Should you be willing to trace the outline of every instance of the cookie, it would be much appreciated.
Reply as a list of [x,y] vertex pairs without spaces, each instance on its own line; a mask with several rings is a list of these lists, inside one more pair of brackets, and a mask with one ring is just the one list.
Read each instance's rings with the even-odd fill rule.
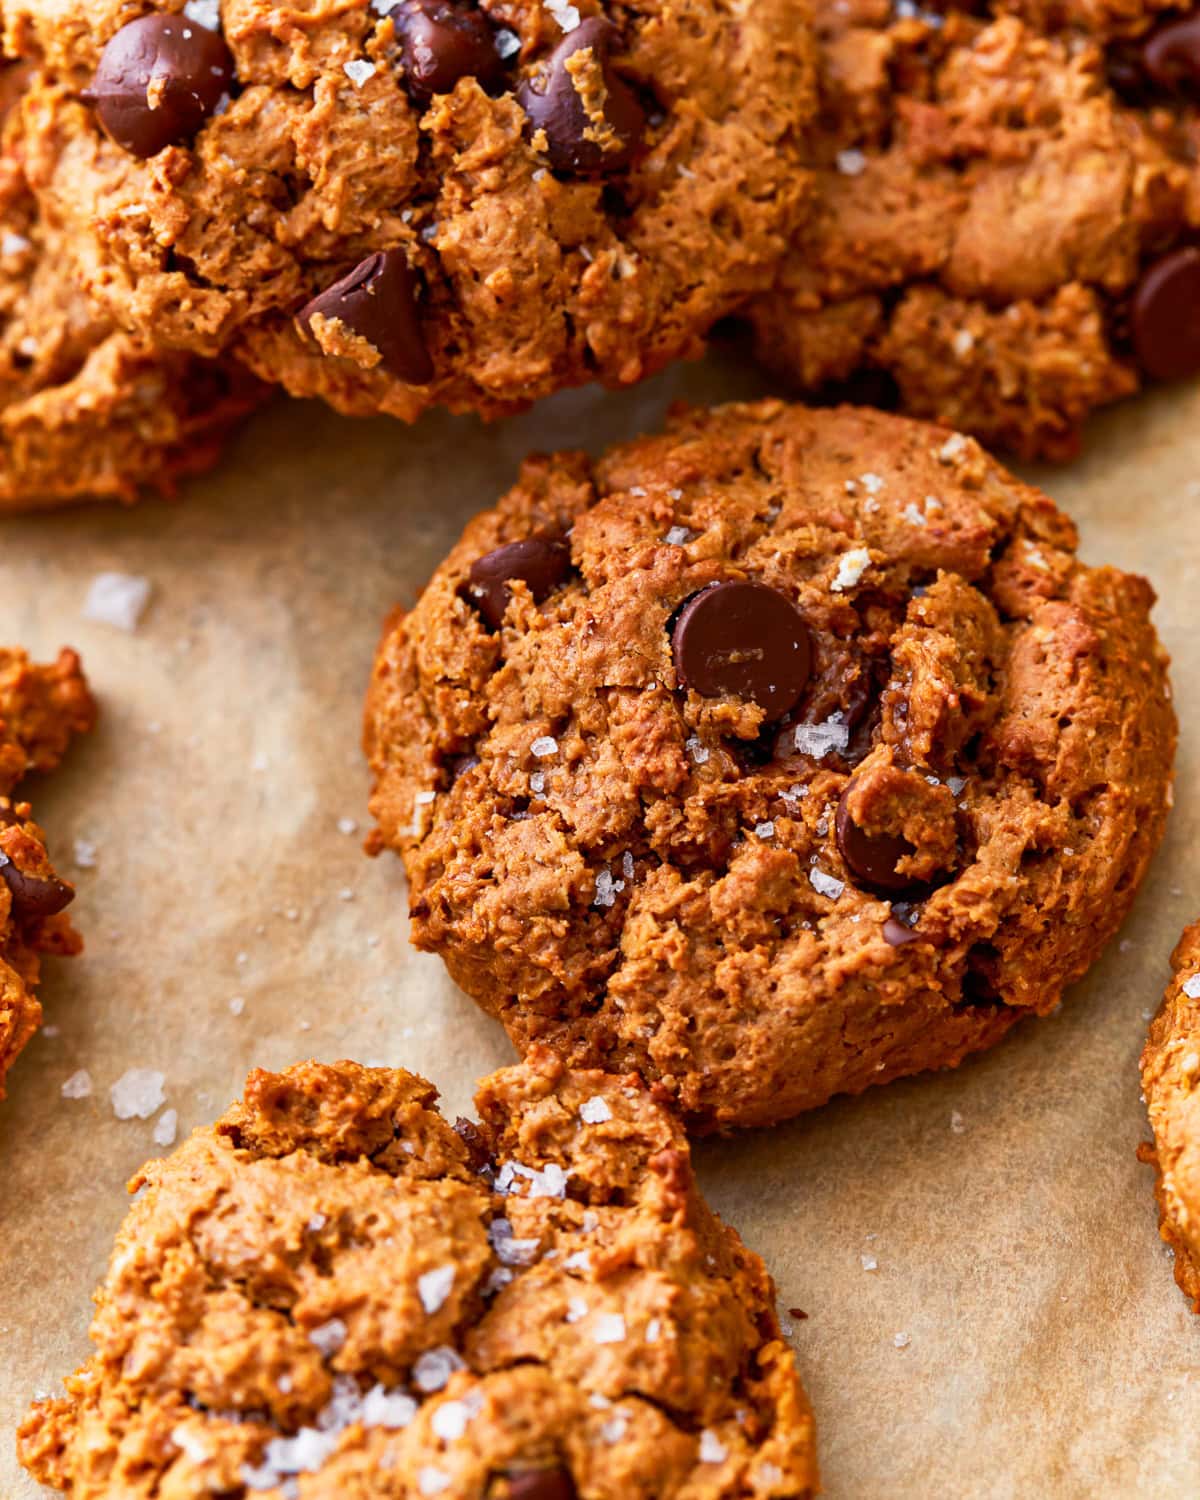
[[[24,144],[16,117],[6,121],[0,145],[0,509],[30,509],[87,499],[133,500],[146,491],[171,494],[180,479],[214,464],[229,431],[266,394],[255,379],[235,364],[222,365],[180,354],[159,353],[120,330],[78,285],[70,239],[41,214],[26,180]],[[24,87],[23,70],[10,67],[0,79],[10,102]]]
[[1178,9],[1151,26],[1156,8],[1143,5],[1020,6],[1027,16],[979,17],[974,6],[934,12],[872,0],[817,0],[821,109],[815,164],[818,194],[773,289],[748,310],[760,359],[792,388],[829,398],[840,392],[952,425],[1024,457],[1072,457],[1087,413],[1150,382],[1200,374],[1200,182],[1195,170],[1196,80],[1200,75],[1200,14]]
[[44,833],[32,819],[32,807],[14,795],[26,773],[51,771],[59,764],[72,737],[93,727],[96,710],[76,653],[64,649],[53,664],[35,665],[20,648],[0,648],[0,1099],[8,1070],[41,1023],[42,1009],[36,995],[42,953],[73,955],[83,946],[64,912],[74,897],[73,887],[59,877],[50,860]]
[[1172,956],[1173,977],[1151,1026],[1141,1060],[1142,1087],[1154,1136],[1154,1147],[1145,1147],[1140,1155],[1157,1169],[1156,1191],[1162,1238],[1174,1251],[1175,1280],[1196,1311],[1200,1314],[1200,1092],[1196,1091],[1200,1080],[1200,922],[1187,928]]
[[27,105],[36,186],[82,251],[88,285],[119,320],[162,343],[212,356],[232,347],[263,377],[357,415],[382,411],[410,420],[432,403],[499,416],[561,387],[594,380],[624,386],[701,347],[708,326],[769,281],[807,196],[800,136],[816,102],[808,0],[767,0],[739,9],[714,0],[576,6],[568,0],[383,0],[300,6],[281,0],[165,0],[131,9],[119,0],[70,11],[48,0],[17,0],[3,9],[6,49],[41,61],[48,76]]
[[313,1063],[249,1077],[243,1101],[165,1160],[148,1164],[130,1185],[141,1190],[119,1234],[90,1334],[97,1351],[67,1383],[67,1398],[37,1402],[18,1434],[20,1458],[36,1479],[81,1500],[251,1495],[466,1500],[801,1500],[816,1492],[812,1417],[774,1311],[772,1283],[762,1263],[701,1201],[678,1122],[632,1079],[567,1071],[545,1054],[484,1080],[477,1095],[480,1123],[443,1121],[433,1086],[407,1072]]
[[962,435],[869,410],[816,411],[772,402],[676,414],[665,434],[617,447],[596,463],[578,452],[532,459],[501,503],[472,522],[413,610],[386,630],[366,704],[366,743],[374,777],[375,846],[399,850],[409,873],[412,941],[442,956],[456,982],[504,1025],[519,1049],[544,1042],[574,1065],[636,1071],[666,1091],[696,1131],[771,1123],[843,1093],[958,1060],[998,1039],[1022,1016],[1050,1012],[1120,924],[1164,827],[1176,732],[1163,653],[1148,617],[1154,594],[1143,579],[1079,562],[1071,522]]

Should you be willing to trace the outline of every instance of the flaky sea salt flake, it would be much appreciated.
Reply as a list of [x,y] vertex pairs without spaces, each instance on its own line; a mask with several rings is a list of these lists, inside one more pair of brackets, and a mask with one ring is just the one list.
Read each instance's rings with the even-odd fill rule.
[[64,1099],[75,1100],[87,1098],[92,1094],[92,1082],[89,1072],[85,1069],[80,1069],[63,1082],[60,1092]]
[[533,741],[530,747],[532,755],[538,758],[545,758],[555,755],[559,748],[557,741],[553,736],[540,736]]
[[837,573],[830,586],[832,592],[841,592],[858,584],[870,563],[870,552],[865,546],[848,550],[840,556]]
[[147,578],[116,572],[101,572],[94,577],[88,589],[82,612],[83,619],[106,624],[133,634],[150,600],[152,586]]
[[380,1384],[376,1384],[363,1396],[361,1420],[366,1427],[380,1427],[397,1430],[409,1425],[418,1412],[418,1403],[406,1393],[401,1391],[389,1391]]
[[705,1429],[700,1433],[699,1454],[701,1462],[711,1464],[721,1464],[728,1458],[728,1450],[716,1434],[709,1429]]
[[860,175],[865,169],[867,164],[866,156],[862,151],[855,148],[848,148],[838,152],[836,158],[837,171],[843,175],[852,176]]
[[360,89],[376,73],[376,65],[364,59],[355,59],[343,64],[343,71],[356,88]]
[[162,1072],[140,1068],[134,1068],[126,1071],[110,1088],[110,1098],[115,1115],[120,1120],[135,1118],[148,1119],[160,1109],[165,1102],[164,1086],[165,1076]]
[[626,1337],[626,1326],[624,1318],[620,1314],[607,1313],[597,1315],[593,1322],[592,1329],[593,1342],[603,1345],[622,1342]]
[[152,1137],[154,1144],[163,1148],[167,1148],[174,1144],[177,1135],[178,1121],[178,1115],[176,1109],[166,1109],[155,1123]]
[[1200,972],[1190,977],[1182,983],[1181,987],[1183,994],[1192,999],[1200,998]]
[[611,1120],[612,1112],[606,1100],[601,1095],[595,1095],[584,1102],[580,1107],[579,1113],[582,1120],[589,1124],[599,1124]]
[[817,868],[812,868],[809,873],[810,884],[819,893],[835,901],[840,897],[845,888],[844,883],[831,875]]
[[424,1352],[417,1360],[412,1371],[413,1382],[422,1393],[429,1394],[443,1389],[455,1372],[465,1368],[463,1361],[453,1349],[447,1346],[440,1346]]
[[822,759],[831,752],[843,752],[849,747],[850,731],[839,713],[835,713],[827,720],[816,725],[800,724],[795,726],[793,737],[796,750],[817,759]]
[[893,1344],[898,1349],[903,1349],[909,1346],[911,1339],[910,1335],[906,1332],[897,1332],[893,1338]]
[[310,1341],[324,1358],[329,1358],[337,1354],[345,1344],[348,1332],[347,1326],[343,1320],[334,1318],[310,1330],[308,1337]]
[[436,1314],[444,1305],[450,1294],[455,1278],[455,1266],[445,1265],[425,1273],[418,1278],[418,1291],[424,1311],[429,1316]]

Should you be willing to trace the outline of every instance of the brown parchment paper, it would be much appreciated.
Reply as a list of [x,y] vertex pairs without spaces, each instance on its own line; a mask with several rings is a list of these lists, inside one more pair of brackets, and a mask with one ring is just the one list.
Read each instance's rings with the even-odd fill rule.
[[[678,370],[631,394],[572,393],[499,427],[435,416],[417,428],[347,422],[318,407],[278,404],[252,423],[218,474],[190,487],[181,503],[86,510],[0,524],[0,637],[48,654],[65,642],[80,648],[103,706],[102,726],[56,777],[32,788],[37,813],[68,870],[77,838],[96,844],[96,866],[74,870],[86,956],[49,965],[42,993],[50,1025],[13,1070],[0,1128],[0,1493],[15,1500],[38,1493],[16,1468],[11,1431],[30,1395],[52,1389],[85,1353],[90,1296],[125,1208],[123,1182],[155,1149],[151,1122],[115,1120],[108,1088],[130,1066],[160,1068],[182,1132],[212,1119],[238,1091],[246,1071],[312,1056],[403,1064],[435,1079],[452,1111],[467,1108],[473,1079],[511,1058],[506,1039],[448,982],[437,959],[408,952],[400,863],[364,860],[366,778],[358,747],[361,697],[382,615],[396,600],[411,601],[468,516],[500,494],[531,447],[600,446],[657,425],[669,401],[760,394],[756,377],[730,358]],[[1165,846],[1125,931],[1059,1012],[952,1074],[922,1077],[830,1106],[781,1129],[699,1147],[701,1174],[713,1202],[766,1258],[793,1319],[793,1344],[817,1411],[826,1493],[834,1497],[1176,1496],[1200,1493],[1200,1323],[1187,1312],[1156,1231],[1149,1171],[1134,1159],[1146,1129],[1135,1063],[1181,927],[1200,913],[1200,808],[1194,791],[1200,723],[1200,392],[1173,390],[1124,407],[1095,423],[1084,462],[1037,477],[1080,521],[1086,557],[1146,572],[1156,583],[1183,729],[1176,806]],[[89,580],[109,568],[148,577],[154,598],[134,635],[79,618]],[[80,1067],[93,1076],[92,1098],[64,1101],[60,1084]]]

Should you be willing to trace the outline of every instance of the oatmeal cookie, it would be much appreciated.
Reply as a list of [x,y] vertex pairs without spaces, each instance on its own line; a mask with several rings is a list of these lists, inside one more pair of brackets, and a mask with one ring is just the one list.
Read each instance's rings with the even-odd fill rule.
[[504,1025],[519,1048],[545,1042],[574,1065],[636,1071],[668,1092],[697,1131],[768,1124],[845,1092],[958,1060],[1000,1038],[1019,1017],[1051,1011],[1121,923],[1165,825],[1176,733],[1163,652],[1148,618],[1154,594],[1143,579],[1079,562],[1071,521],[962,435],[868,410],[817,411],[770,402],[677,414],[665,434],[620,446],[597,462],[578,452],[531,459],[508,496],[473,521],[414,609],[389,625],[378,654],[365,717],[378,846],[399,850],[409,871],[412,941],[442,956],[456,981]]
[[1143,1148],[1143,1159],[1158,1169],[1156,1188],[1162,1238],[1174,1250],[1175,1279],[1196,1313],[1200,1313],[1200,1052],[1200,922],[1187,928],[1172,956],[1173,976],[1151,1028],[1141,1059],[1142,1085],[1154,1137],[1154,1146]]
[[431,403],[498,416],[568,384],[630,384],[677,357],[699,353],[708,326],[769,281],[807,197],[800,138],[816,101],[808,0],[688,0],[576,5],[562,0],[220,0],[102,1],[70,11],[54,0],[13,0],[2,7],[7,50],[39,61],[46,77],[26,103],[35,184],[80,249],[89,287],[125,325],[164,344],[212,356],[232,348],[262,376],[355,415],[383,411],[410,420]]
[[775,1313],[765,1266],[699,1199],[681,1127],[634,1079],[568,1071],[546,1054],[480,1084],[479,1123],[449,1126],[436,1111],[436,1090],[408,1072],[311,1063],[249,1078],[243,1103],[132,1181],[141,1192],[119,1235],[91,1331],[96,1353],[67,1383],[68,1397],[38,1402],[19,1432],[19,1455],[36,1478],[79,1500],[271,1496],[404,1500],[806,1500],[816,1489],[812,1418]]
[[[179,479],[214,464],[229,429],[266,394],[252,375],[234,364],[223,365],[180,354],[157,352],[120,330],[79,286],[72,243],[39,210],[28,184],[18,115],[9,108],[0,139],[0,511],[36,508],[88,499],[132,500],[147,490],[170,494]],[[0,76],[0,102],[11,107],[26,85],[25,69],[9,66]]]
[[1185,4],[1155,19],[1162,6],[1116,1],[1083,6],[1023,3],[992,7],[1021,13],[988,18],[985,6],[893,7],[884,0],[817,0],[820,112],[815,159],[817,195],[773,290],[750,308],[758,354],[791,387],[827,397],[842,392],[952,425],[1026,457],[1070,458],[1087,413],[1152,381],[1200,374],[1200,178],[1197,174],[1200,13]]
[[64,913],[74,896],[73,888],[59,877],[50,862],[44,833],[32,819],[31,805],[14,795],[26,773],[53,771],[63,756],[72,737],[93,727],[96,710],[75,652],[64,649],[51,664],[33,664],[20,648],[0,649],[0,1099],[8,1070],[41,1023],[42,1009],[36,995],[42,953],[74,955],[83,945]]

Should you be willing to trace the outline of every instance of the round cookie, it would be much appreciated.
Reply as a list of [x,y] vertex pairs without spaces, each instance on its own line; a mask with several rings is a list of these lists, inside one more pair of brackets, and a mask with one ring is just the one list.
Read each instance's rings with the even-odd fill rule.
[[617,447],[598,462],[576,453],[531,460],[506,498],[473,521],[414,609],[389,625],[378,654],[365,716],[378,844],[401,852],[409,874],[412,941],[442,956],[457,983],[503,1023],[518,1048],[545,1042],[573,1064],[637,1071],[666,1090],[696,1130],[768,1124],[843,1093],[958,1060],[1000,1038],[1020,1016],[1050,1012],[1120,924],[1164,827],[1176,733],[1163,653],[1148,617],[1154,595],[1143,579],[1080,563],[1070,520],[961,435],[868,410],[817,411],[770,402],[677,414],[665,434]]
[[1173,1248],[1175,1281],[1200,1314],[1200,1059],[1200,922],[1185,930],[1172,956],[1173,976],[1152,1024],[1141,1059],[1142,1087],[1154,1136],[1154,1147],[1143,1147],[1142,1158],[1157,1168],[1156,1190],[1162,1238]]
[[[264,398],[264,388],[241,367],[156,351],[121,331],[79,287],[71,241],[40,213],[25,176],[25,145],[15,116],[6,120],[0,147],[0,511],[37,508],[87,499],[133,500],[146,491],[171,493],[180,479],[213,465],[232,426]],[[17,101],[25,83],[24,70],[10,66],[0,77],[6,107]]]
[[815,157],[816,197],[773,289],[748,311],[761,361],[794,388],[834,399],[839,392],[944,422],[1027,457],[1068,458],[1077,450],[1081,425],[1090,410],[1131,393],[1145,381],[1200,374],[1200,181],[1195,166],[1200,81],[1200,14],[1179,6],[1149,31],[1157,5],[1009,6],[1026,14],[989,20],[974,6],[931,12],[869,0],[817,0],[820,116]]
[[75,652],[64,649],[54,663],[34,665],[20,648],[0,648],[0,1099],[8,1070],[41,1023],[42,1009],[36,995],[42,953],[74,955],[83,944],[64,913],[74,896],[74,889],[59,877],[48,856],[45,834],[33,820],[31,806],[13,794],[27,772],[48,773],[59,764],[73,735],[92,729],[97,711]]
[[566,1071],[544,1054],[483,1081],[476,1096],[481,1122],[450,1127],[436,1111],[436,1090],[408,1072],[314,1063],[249,1077],[243,1101],[165,1160],[148,1164],[130,1186],[144,1189],[120,1231],[91,1332],[97,1352],[67,1383],[67,1399],[38,1401],[18,1433],[20,1459],[36,1478],[79,1500],[272,1496],[482,1500],[804,1500],[817,1490],[811,1413],[774,1313],[772,1283],[762,1263],[700,1200],[679,1123],[632,1079]]
[[[48,79],[26,104],[36,185],[80,250],[89,286],[120,321],[164,344],[214,356],[231,347],[263,377],[357,415],[382,411],[410,420],[431,403],[498,416],[568,384],[630,384],[680,356],[697,354],[709,325],[768,283],[808,193],[799,140],[815,101],[808,0],[762,0],[748,8],[717,0],[637,0],[622,6],[543,0],[363,0],[299,5],[283,0],[160,0],[156,5],[104,0],[77,14],[47,0],[17,0],[3,8],[6,48],[44,63]],[[202,86],[215,72],[230,89],[214,103]]]

